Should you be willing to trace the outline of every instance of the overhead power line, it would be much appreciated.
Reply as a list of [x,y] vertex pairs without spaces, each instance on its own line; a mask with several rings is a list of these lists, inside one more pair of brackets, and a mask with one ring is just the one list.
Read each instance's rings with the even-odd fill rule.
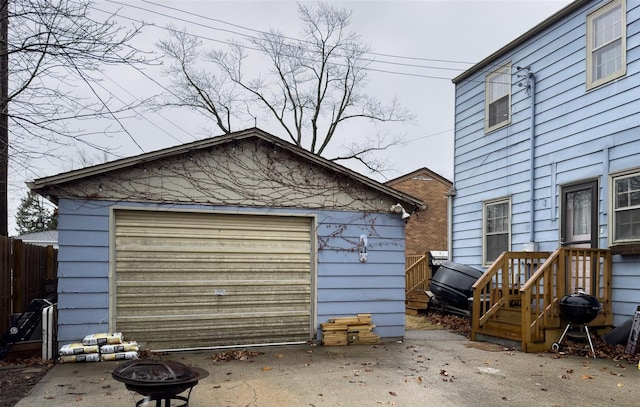
[[[253,40],[261,40],[261,38],[248,34],[221,28],[168,14],[155,10],[114,0],[108,0],[109,2],[171,19],[171,21],[179,21],[209,30],[229,33]],[[365,58],[359,58],[363,62],[432,70],[454,71],[457,73],[465,71],[466,68],[424,65]],[[362,68],[373,72],[379,72],[397,75],[417,77],[450,81],[452,78],[448,77],[407,72],[403,72],[386,69],[381,69],[369,67]],[[221,20],[197,15],[187,11],[172,7],[157,4],[146,1],[144,2],[190,15],[195,15],[201,18],[226,24],[253,32],[268,35],[278,35],[241,26]],[[455,64],[464,64],[470,65],[474,64],[470,62],[402,56],[372,52],[368,52],[369,55],[377,55],[394,58]],[[150,25],[156,28],[171,32],[175,30],[168,27],[163,27],[154,23],[150,24],[139,18],[126,15],[121,10],[115,14],[120,17],[137,23]],[[222,40],[201,34],[188,33],[189,35],[203,40],[220,43],[226,45],[233,45],[228,41]],[[308,43],[302,40],[290,37],[280,35],[280,37],[293,41],[299,42],[303,44]],[[242,44],[239,45],[244,48],[255,51],[261,50]],[[93,8],[99,11],[110,14],[114,13],[95,7]]]
[[[275,35],[281,38],[293,41],[310,44],[310,42],[287,36],[263,31],[240,25],[223,20],[206,16],[175,7],[174,7],[148,0],[141,0],[142,2],[167,9],[180,12],[189,15],[207,20],[216,22],[260,34]],[[374,52],[369,52],[367,54],[394,58],[414,60],[430,62],[437,62],[472,65],[474,64],[474,62],[437,59],[409,56],[404,56],[389,54]],[[228,30],[220,29],[210,26],[205,26],[201,24],[193,22],[193,23],[204,27],[222,31],[226,31],[240,35],[246,36],[247,35]],[[111,2],[138,8],[148,11],[153,12],[152,10],[135,6],[117,1],[118,0],[108,0]]]

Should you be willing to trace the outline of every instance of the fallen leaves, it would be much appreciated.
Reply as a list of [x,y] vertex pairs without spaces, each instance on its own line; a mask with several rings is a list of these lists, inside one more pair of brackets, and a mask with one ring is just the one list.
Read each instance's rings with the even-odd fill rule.
[[264,352],[259,352],[243,350],[235,350],[233,351],[223,352],[212,355],[211,358],[214,362],[228,361],[235,360],[248,360],[253,358],[264,354]]
[[[431,312],[421,318],[425,318],[428,323],[436,325],[444,329],[447,329],[461,333],[469,338],[471,331],[471,319],[456,315],[444,314],[437,312]],[[601,359],[608,359],[616,361],[624,361],[638,363],[637,355],[632,355],[626,352],[626,345],[610,345],[606,343],[599,337],[592,337],[596,358]],[[584,342],[577,342],[571,339],[567,339],[563,341],[562,351],[558,353],[554,352],[553,359],[559,359],[564,355],[593,356],[588,346],[585,347]],[[474,347],[477,345],[470,345]]]
[[455,315],[448,314],[444,314],[437,312],[431,312],[433,313],[428,313],[425,317],[428,322],[434,325],[438,326],[443,327],[450,330],[459,332],[463,334],[468,337],[471,332],[471,319]]

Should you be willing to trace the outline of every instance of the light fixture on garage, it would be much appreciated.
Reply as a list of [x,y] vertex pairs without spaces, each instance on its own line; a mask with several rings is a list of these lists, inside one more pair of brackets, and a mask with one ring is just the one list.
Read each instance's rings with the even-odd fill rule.
[[402,213],[401,218],[404,220],[408,220],[411,215],[407,213],[403,206],[399,203],[395,204],[390,207],[390,211],[396,213]]

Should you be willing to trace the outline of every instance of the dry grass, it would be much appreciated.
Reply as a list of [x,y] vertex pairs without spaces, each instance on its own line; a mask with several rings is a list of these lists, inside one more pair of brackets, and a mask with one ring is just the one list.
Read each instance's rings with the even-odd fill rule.
[[432,322],[423,315],[406,315],[405,326],[405,330],[429,330],[446,329],[442,325],[436,324]]
[[444,314],[437,312],[431,312],[425,315],[418,315],[416,316],[406,315],[405,326],[405,330],[435,330],[444,329],[454,331],[468,336],[470,334],[471,326],[471,322],[469,318],[448,314]]

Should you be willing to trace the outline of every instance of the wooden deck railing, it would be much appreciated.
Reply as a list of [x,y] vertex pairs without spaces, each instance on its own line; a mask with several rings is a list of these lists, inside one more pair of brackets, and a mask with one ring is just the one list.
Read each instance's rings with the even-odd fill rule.
[[407,254],[405,258],[405,266],[407,267],[411,265],[412,265],[426,256],[426,254]]
[[589,324],[599,326],[611,326],[613,322],[613,316],[611,311],[612,299],[611,280],[612,276],[611,255],[610,250],[591,248],[576,248],[564,247],[555,251],[534,274],[524,286],[519,290],[522,297],[522,350],[526,352],[529,345],[535,342],[545,341],[545,330],[552,328],[560,328],[561,324],[560,319],[559,302],[562,296],[569,294],[578,289],[582,289],[588,294],[596,297],[602,306],[602,311],[595,320]]
[[517,312],[521,314],[520,339],[523,352],[531,351],[533,344],[545,342],[545,330],[561,328],[559,305],[560,298],[575,291],[579,288],[596,297],[603,306],[603,310],[590,325],[611,326],[613,321],[611,309],[611,255],[609,250],[599,249],[562,247],[552,253],[544,252],[504,252],[473,286],[473,298],[471,339],[475,340],[477,334],[485,333],[482,328],[492,320],[496,321],[498,313],[502,310]]
[[476,334],[481,332],[481,327],[489,320],[497,314],[500,309],[509,308],[519,309],[521,300],[518,290],[526,283],[528,279],[549,254],[548,252],[503,252],[482,276],[473,284],[472,324],[471,339],[475,340]]
[[431,270],[428,263],[428,255],[423,255],[421,256],[415,256],[413,259],[407,258],[414,261],[406,268],[405,277],[405,292],[408,293],[414,290],[428,290],[429,282],[431,278]]

